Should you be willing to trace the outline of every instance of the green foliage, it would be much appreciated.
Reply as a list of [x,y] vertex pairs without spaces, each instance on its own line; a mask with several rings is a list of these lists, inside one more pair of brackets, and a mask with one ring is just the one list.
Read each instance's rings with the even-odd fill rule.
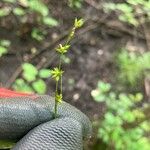
[[44,38],[46,34],[46,32],[42,31],[37,28],[33,28],[31,33],[31,37],[37,40],[38,41],[42,41]]
[[13,13],[17,16],[20,16],[25,15],[26,12],[21,8],[17,7],[13,9]]
[[82,6],[83,0],[68,0],[68,3],[71,8],[73,8],[80,9]]
[[58,21],[55,19],[51,17],[44,17],[43,19],[43,23],[46,25],[50,27],[54,26],[58,26]]
[[4,47],[0,46],[0,58],[3,54],[7,53],[7,49]]
[[0,17],[4,17],[8,15],[9,15],[10,11],[10,9],[3,7],[5,8],[1,8],[0,11]]
[[51,76],[50,71],[49,69],[43,69],[39,70],[39,77],[42,78],[49,78]]
[[150,52],[142,53],[144,54],[139,55],[133,52],[129,52],[125,49],[123,49],[119,54],[118,52],[117,60],[118,61],[116,61],[119,68],[119,73],[118,78],[119,76],[120,81],[126,84],[130,84],[132,86],[136,86],[139,80],[140,82],[144,76],[145,70],[150,69]]
[[42,15],[43,16],[47,16],[49,14],[49,10],[47,6],[40,0],[26,0],[26,5],[28,5],[29,9],[38,13]]
[[18,0],[2,0],[5,2],[13,3],[17,1]]
[[31,64],[27,63],[25,63],[22,65],[23,71],[23,76],[26,80],[30,82],[35,80],[38,73],[38,71],[36,67]]
[[113,11],[118,12],[118,17],[121,21],[126,22],[132,25],[137,26],[139,25],[141,21],[144,22],[149,21],[150,19],[150,10],[149,12],[150,6],[150,1],[144,0],[126,0],[126,2],[120,3],[114,3],[110,2],[108,3],[104,3],[104,10],[107,12]]
[[10,45],[11,44],[9,40],[0,40],[0,57],[5,54],[6,54]]
[[[31,18],[33,23],[34,25],[34,27],[32,27],[31,37],[39,41],[42,41],[47,33],[46,32],[46,27],[51,27],[56,26],[59,24],[57,20],[52,17],[49,12],[48,6],[41,0],[4,0],[2,1],[7,5],[5,5],[1,8],[0,9],[0,17],[6,17],[13,14],[17,19],[19,25],[20,24],[24,24],[28,23],[28,17],[32,17],[29,15],[33,15],[36,17],[32,18]],[[36,23],[36,27],[35,29],[35,25]]]
[[44,94],[45,93],[47,88],[46,84],[43,79],[49,78],[51,75],[51,70],[47,69],[43,69],[39,70],[33,65],[29,63],[24,63],[22,66],[23,71],[22,73],[22,77],[24,78],[20,78],[16,80],[13,86],[14,89],[18,91],[31,92],[36,92],[40,94]]
[[121,93],[117,94],[111,90],[111,86],[110,84],[99,81],[97,89],[93,90],[91,94],[96,101],[101,102],[105,102],[106,106],[106,111],[104,117],[104,118],[100,123],[98,131],[98,138],[102,139],[103,142],[107,144],[108,148],[108,149],[123,150],[149,150],[150,148],[150,140],[146,137],[145,133],[150,132],[150,125],[149,121],[144,119],[145,115],[141,108],[136,108],[136,106],[140,101],[141,103],[143,97],[141,93],[138,93],[134,95],[133,94],[129,94]]
[[21,78],[20,78],[16,79],[16,80],[12,87],[14,89],[17,91],[28,92],[34,92],[34,91],[30,85],[27,83],[29,82],[27,82],[23,79]]
[[36,81],[32,83],[32,86],[35,91],[40,94],[44,94],[46,91],[46,86],[45,82],[41,79],[40,79],[36,80]]
[[100,89],[100,91],[98,90],[97,89],[92,91],[92,96],[94,97],[95,101],[100,102],[106,101],[104,100],[107,98],[105,94],[106,93],[111,89],[111,85],[110,84],[99,81],[98,84],[98,89]]

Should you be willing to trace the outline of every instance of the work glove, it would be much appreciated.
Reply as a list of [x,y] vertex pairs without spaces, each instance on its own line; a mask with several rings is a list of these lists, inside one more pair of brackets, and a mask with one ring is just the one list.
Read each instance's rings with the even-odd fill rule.
[[80,111],[66,102],[62,102],[58,107],[58,113],[59,117],[54,120],[54,107],[55,103],[53,98],[47,95],[41,95],[21,93],[16,92],[1,88],[0,91],[0,141],[16,141],[16,144],[12,148],[12,150],[83,150],[83,142],[84,138],[90,137],[92,132],[91,123],[87,117]]

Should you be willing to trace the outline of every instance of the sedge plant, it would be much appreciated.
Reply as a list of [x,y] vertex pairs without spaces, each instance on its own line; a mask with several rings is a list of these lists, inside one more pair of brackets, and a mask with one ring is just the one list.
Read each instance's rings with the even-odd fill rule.
[[62,59],[66,54],[70,48],[71,46],[70,42],[72,42],[70,41],[74,38],[76,30],[76,29],[80,28],[83,24],[84,23],[83,19],[75,19],[74,24],[71,30],[68,35],[66,42],[63,44],[59,44],[59,46],[55,49],[59,57],[59,62],[58,66],[53,68],[51,71],[52,78],[55,80],[55,99],[54,114],[54,118],[57,118],[58,116],[57,112],[58,108],[58,104],[62,103],[63,98],[62,87],[62,78],[64,71],[63,69],[62,71]]

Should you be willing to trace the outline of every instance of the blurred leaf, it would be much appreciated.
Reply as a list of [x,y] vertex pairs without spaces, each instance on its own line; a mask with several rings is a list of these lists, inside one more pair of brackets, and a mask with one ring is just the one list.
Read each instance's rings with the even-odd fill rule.
[[31,35],[32,37],[33,38],[39,41],[42,41],[44,38],[44,33],[42,32],[37,28],[33,28],[32,31]]
[[2,46],[0,46],[0,57],[4,54],[8,53],[7,52],[7,48],[6,48]]
[[37,75],[38,72],[36,67],[29,63],[24,63],[22,66],[23,70],[29,73],[31,73]]
[[150,122],[145,121],[143,122],[142,122],[140,126],[141,126],[142,129],[144,129],[144,131],[148,131],[149,133],[150,129]]
[[32,83],[32,86],[36,92],[40,94],[44,94],[46,91],[46,85],[44,81],[40,79]]
[[25,14],[25,12],[22,8],[16,7],[18,8],[14,8],[13,11],[14,14],[20,16]]
[[18,0],[20,5],[24,7],[28,7],[29,5],[29,0]]
[[11,43],[9,40],[0,40],[0,45],[5,47],[9,47]]
[[111,85],[108,83],[104,83],[106,82],[99,81],[98,84],[98,88],[99,88],[101,92],[107,92],[111,89]]
[[[121,141],[123,140],[120,140],[120,134],[121,130],[118,126],[112,134],[111,133],[111,138],[116,141],[117,141],[117,147],[118,147],[122,146],[120,144],[120,142],[123,143]],[[119,139],[119,143],[118,141]]]
[[3,0],[5,2],[14,3],[18,0]]
[[101,93],[100,92],[97,88],[96,90],[92,90],[91,93],[91,94],[95,101],[100,102],[106,101],[105,100],[105,95],[104,95]]
[[41,0],[32,0],[28,1],[29,3],[29,5],[30,9],[39,13],[43,16],[47,16],[49,13],[48,7],[43,3],[42,4]]
[[51,26],[49,27],[53,26],[57,26],[58,25],[58,21],[55,19],[51,17],[43,17],[43,23],[46,25]]
[[131,85],[132,87],[137,86],[140,80],[142,80],[144,71],[145,70],[149,68],[150,68],[150,52],[146,52],[145,54],[139,55],[133,52],[128,52],[126,49],[122,49],[122,50],[118,55],[116,60],[119,68],[119,76],[120,82]]
[[13,89],[17,90],[15,91],[29,92],[33,92],[32,88],[22,79],[17,79],[13,85]]
[[135,101],[138,102],[139,102],[143,99],[143,95],[140,93],[136,93],[135,97]]
[[0,17],[3,17],[9,15],[9,14],[11,10],[7,7],[2,7],[4,8],[0,8]]
[[128,3],[134,5],[143,4],[145,2],[142,0],[127,0]]
[[74,8],[80,9],[82,6],[82,4],[83,0],[69,0],[68,3],[69,3],[69,7]]
[[25,79],[29,82],[36,80],[36,78],[35,74],[24,72],[23,71],[23,75],[24,79]]
[[124,12],[124,13],[128,13],[133,11],[133,10],[132,6],[129,5],[125,3],[120,3],[116,4],[118,10],[120,10]]
[[133,15],[132,13],[127,13],[123,15],[118,16],[120,17],[119,18],[121,21],[129,23],[135,26],[139,26],[137,25],[139,24],[137,20]]
[[51,76],[51,73],[49,69],[41,69],[39,72],[39,76],[42,78],[47,78]]
[[140,110],[137,108],[138,109],[134,109],[132,112],[136,118],[143,119],[145,118],[145,114]]
[[115,117],[112,113],[108,112],[105,114],[105,119],[108,121],[106,122],[112,125],[116,122],[116,118]]
[[108,12],[108,11],[112,10],[116,10],[117,5],[114,3],[108,2],[110,3],[104,3],[103,6],[104,10]]
[[132,111],[127,111],[125,112],[124,112],[123,116],[122,116],[125,121],[131,123],[129,122],[134,122],[136,118],[134,114],[135,113],[130,112]]
[[26,80],[30,82],[35,80],[38,73],[38,71],[36,67],[29,63],[25,63],[22,65],[23,71],[23,76]]

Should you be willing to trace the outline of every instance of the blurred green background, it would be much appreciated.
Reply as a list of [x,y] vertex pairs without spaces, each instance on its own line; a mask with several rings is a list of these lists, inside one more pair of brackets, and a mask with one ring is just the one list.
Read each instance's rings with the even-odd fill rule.
[[51,78],[50,70],[55,67],[58,61],[58,57],[54,50],[58,44],[64,42],[75,18],[83,18],[85,22],[84,26],[77,31],[75,39],[71,42],[72,46],[67,56],[63,57],[63,68],[65,72],[63,79],[63,86],[64,100],[75,106],[86,114],[92,121],[94,131],[93,136],[89,141],[85,141],[84,150],[150,150],[150,0],[63,0],[59,1],[53,0],[0,0],[0,86],[13,89],[19,91],[53,95],[55,87],[55,83]]

